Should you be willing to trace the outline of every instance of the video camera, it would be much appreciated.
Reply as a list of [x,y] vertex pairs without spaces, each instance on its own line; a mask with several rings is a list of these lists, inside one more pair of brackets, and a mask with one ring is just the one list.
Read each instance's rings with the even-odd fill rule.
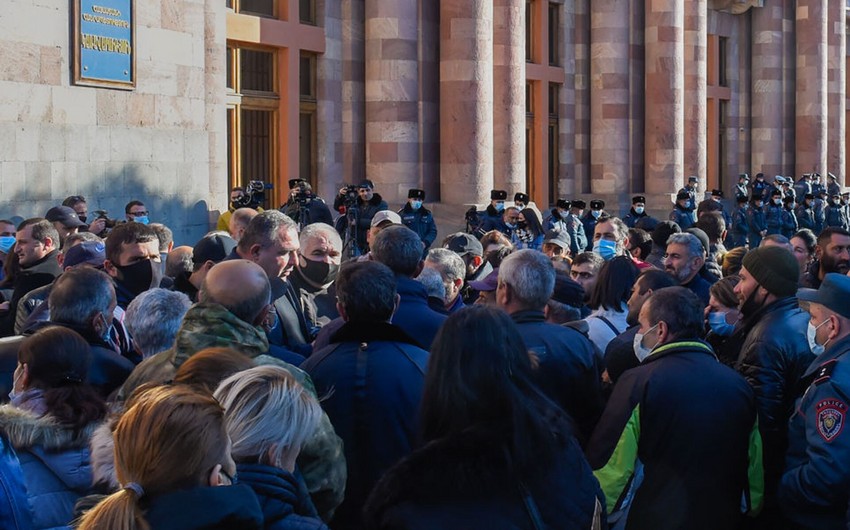
[[344,201],[345,207],[349,208],[356,205],[359,198],[358,186],[353,185],[345,186]]
[[258,180],[251,180],[245,187],[245,193],[237,200],[232,202],[238,208],[248,207],[256,209],[261,203],[265,201],[265,190],[273,189],[273,184]]
[[93,212],[96,216],[96,220],[104,219],[105,221],[104,225],[106,229],[111,229],[113,228],[122,221],[108,218],[108,211],[104,210],[97,210]]

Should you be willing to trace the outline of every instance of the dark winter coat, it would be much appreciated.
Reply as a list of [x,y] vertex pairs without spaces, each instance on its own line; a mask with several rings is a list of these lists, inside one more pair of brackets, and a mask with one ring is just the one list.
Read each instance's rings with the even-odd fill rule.
[[252,490],[247,485],[237,485],[222,487],[200,487],[187,490],[180,490],[152,498],[144,497],[140,500],[140,505],[143,510],[145,519],[153,530],[263,530],[263,515],[257,499]]
[[268,334],[269,343],[276,346],[280,346],[305,357],[309,355],[312,349],[310,344],[314,338],[303,311],[299,295],[289,281],[276,277],[270,279],[273,304],[277,313],[278,321],[276,325]]
[[433,216],[431,212],[422,205],[417,211],[411,207],[410,203],[406,203],[404,207],[398,211],[403,225],[408,227],[419,235],[420,239],[423,243],[426,251],[433,243],[437,236],[437,227]]
[[331,525],[336,530],[361,528],[360,512],[369,492],[384,472],[412,451],[415,444],[418,412],[428,360],[428,352],[415,345],[415,341],[398,327],[387,323],[347,322],[332,336],[330,345],[314,353],[301,367],[310,374],[319,396],[326,396],[321,404],[343,442],[348,471],[344,501],[337,510]]
[[239,483],[249,486],[254,492],[258,499],[263,514],[265,530],[328,530],[327,526],[319,519],[306,490],[292,474],[278,468],[262,464],[237,464],[237,474]]
[[356,239],[357,246],[361,254],[366,253],[368,250],[366,235],[370,228],[372,219],[379,211],[388,210],[388,206],[387,202],[383,200],[380,194],[374,193],[372,199],[364,202],[358,198],[356,212],[356,226],[357,230]]
[[694,210],[688,210],[687,208],[683,208],[677,204],[670,213],[669,220],[670,220],[678,224],[682,231],[683,231],[691,227],[695,224],[694,214]]
[[497,230],[510,237],[510,231],[503,220],[503,211],[499,211],[491,205],[488,205],[484,212],[479,214],[480,223],[473,232],[476,237],[479,238],[491,230]]
[[54,279],[60,275],[62,271],[57,259],[58,250],[54,250],[30,266],[22,269],[15,278],[13,291],[10,301],[9,310],[4,316],[0,317],[0,337],[10,336],[14,334],[14,327],[17,316],[17,308],[20,301],[26,294],[35,289],[52,283]]
[[4,437],[0,435],[0,519],[8,530],[33,530],[32,513],[28,502],[24,476],[18,459],[12,447]]
[[749,208],[747,220],[749,233],[748,234],[749,244],[750,248],[757,248],[761,242],[762,236],[761,232],[767,230],[766,219],[764,210],[753,205]]
[[424,287],[420,282],[397,274],[397,292],[400,298],[399,306],[392,318],[392,323],[400,328],[416,342],[422,349],[429,349],[438,330],[447,317],[435,311],[428,306],[428,297]]
[[[379,530],[462,530],[473,529],[512,530],[535,530],[519,484],[521,480],[512,469],[505,441],[507,435],[496,426],[475,425],[464,431],[435,440],[414,452],[387,472],[373,491],[365,508],[367,528]],[[597,503],[605,503],[598,484],[574,440],[568,440],[556,461],[547,466],[548,472],[523,477],[522,481],[546,528],[590,530]]]

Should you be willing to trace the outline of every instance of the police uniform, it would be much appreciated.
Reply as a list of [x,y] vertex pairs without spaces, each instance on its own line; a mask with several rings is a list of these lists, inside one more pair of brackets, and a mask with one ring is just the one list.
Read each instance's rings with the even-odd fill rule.
[[[628,228],[634,228],[639,220],[649,215],[645,211],[645,206],[646,200],[644,196],[636,196],[632,198],[632,206],[629,211],[621,218]],[[636,207],[640,209],[640,212],[636,211]]]
[[[595,227],[598,221],[598,218],[605,215],[604,209],[605,203],[601,200],[590,200],[590,210],[586,212],[581,220],[586,238],[587,242],[584,249],[581,252],[592,250],[593,240],[593,235],[595,232]],[[593,216],[592,211],[595,210],[600,211],[599,216]]]
[[586,202],[580,200],[568,202],[570,213],[567,223],[567,232],[570,237],[570,250],[573,256],[585,251],[588,245],[588,237],[581,219],[571,209],[576,208],[583,210],[586,206]]
[[748,211],[747,204],[748,200],[746,196],[738,196],[737,200],[739,207],[734,213],[732,217],[732,222],[728,232],[727,241],[727,247],[730,249],[738,247],[746,246],[748,242],[748,220],[747,222]]
[[[801,229],[805,228],[814,231],[816,230],[816,224],[814,211],[811,205],[805,201],[814,201],[814,195],[810,193],[805,195],[804,201],[798,205],[795,212],[799,228]],[[820,231],[817,231],[816,234]]]
[[425,196],[424,190],[418,189],[409,189],[408,198],[419,202],[419,209],[414,209],[409,200],[403,208],[398,211],[402,224],[417,233],[425,246],[425,252],[431,246],[437,235],[437,228],[432,213],[421,204],[424,200]]
[[[807,370],[802,379],[809,386],[797,403],[796,409],[789,422],[789,444],[785,469],[778,488],[779,503],[786,517],[795,524],[807,528],[830,529],[844,529],[850,490],[850,432],[846,426],[850,400],[850,335],[835,342],[819,355]],[[822,304],[830,312],[850,318],[850,310],[845,301],[850,295],[850,278],[835,273],[827,274],[819,290],[803,290],[798,293],[799,299]]]
[[762,207],[758,207],[755,203],[756,199],[761,200],[761,196],[754,196],[747,217],[749,232],[748,231],[749,247],[752,249],[757,248],[762,240],[762,232],[767,230],[766,224],[765,213]]
[[752,191],[751,196],[756,197],[764,198],[766,192],[771,186],[764,180],[764,176],[761,172],[756,175],[756,180],[752,183],[751,187]]

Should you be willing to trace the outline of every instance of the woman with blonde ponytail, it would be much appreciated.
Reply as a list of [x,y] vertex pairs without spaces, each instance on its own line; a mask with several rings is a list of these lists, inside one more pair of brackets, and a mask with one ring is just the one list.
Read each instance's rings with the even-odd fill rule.
[[224,428],[222,407],[210,395],[197,392],[188,387],[178,385],[142,389],[128,400],[128,407],[117,423],[114,432],[115,473],[123,488],[107,497],[83,516],[78,527],[82,530],[168,530],[263,529],[263,516],[257,500],[250,487],[232,484],[236,466],[230,455],[230,441]]

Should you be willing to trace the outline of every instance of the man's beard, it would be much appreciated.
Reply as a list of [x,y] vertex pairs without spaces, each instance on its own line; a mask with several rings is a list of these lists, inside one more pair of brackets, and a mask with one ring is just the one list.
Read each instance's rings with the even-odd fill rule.
[[750,316],[756,312],[761,309],[764,304],[765,298],[763,297],[760,302],[756,302],[755,299],[756,292],[759,290],[757,286],[748,297],[740,304],[739,309],[742,315],[746,317]]
[[844,275],[850,270],[850,261],[838,258],[834,258],[826,254],[821,257],[820,264],[822,274],[831,273],[838,273]]

